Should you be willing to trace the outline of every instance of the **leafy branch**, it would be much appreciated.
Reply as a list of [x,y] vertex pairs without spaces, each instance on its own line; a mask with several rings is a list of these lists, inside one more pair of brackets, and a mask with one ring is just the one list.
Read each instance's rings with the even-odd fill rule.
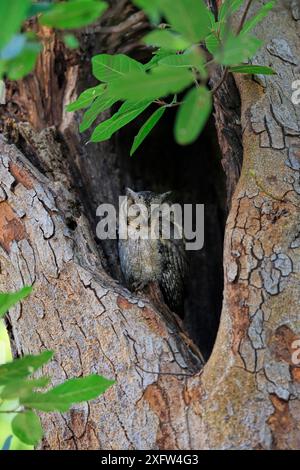
[[[151,60],[144,64],[122,54],[99,54],[92,58],[92,73],[99,82],[97,86],[84,91],[75,102],[71,103],[67,108],[70,112],[86,108],[80,127],[81,132],[86,131],[95,123],[99,115],[118,102],[123,102],[116,113],[96,126],[90,138],[90,142],[100,142],[111,138],[114,133],[137,117],[152,105],[160,106],[164,111],[154,110],[135,137],[130,153],[132,156],[165,113],[166,108],[178,107],[174,128],[175,139],[181,145],[189,144],[196,140],[203,129],[211,113],[212,107],[212,97],[221,86],[230,72],[235,73],[258,74],[271,75],[275,73],[270,67],[263,65],[252,65],[249,61],[262,45],[262,41],[249,33],[257,24],[264,19],[276,2],[272,0],[260,7],[254,16],[248,19],[252,0],[248,0],[243,11],[241,21],[235,33],[230,26],[232,15],[244,6],[245,0],[224,0],[216,19],[203,0],[154,0],[150,2],[143,0],[132,0],[135,5],[143,10],[152,22],[154,29],[143,38],[143,42],[154,51]],[[212,90],[207,85],[212,66],[224,67],[220,80]],[[174,97],[167,101],[168,96]],[[164,23],[159,23],[162,18]]]
[[[271,75],[276,73],[267,65],[251,65],[250,60],[262,45],[262,41],[250,34],[254,27],[267,16],[275,4],[275,0],[271,0],[259,8],[253,16],[249,18],[249,12],[254,0],[223,0],[216,19],[203,0],[131,0],[135,5],[149,17],[154,29],[144,37],[143,41],[153,52],[151,60],[144,64],[122,54],[99,54],[92,58],[92,71],[99,84],[84,91],[67,109],[71,112],[86,108],[80,127],[81,133],[93,126],[99,115],[117,103],[122,102],[117,112],[94,128],[90,141],[97,142],[109,139],[113,134],[136,118],[152,105],[160,107],[165,111],[154,110],[135,137],[130,155],[136,151],[163,116],[168,108],[178,107],[175,121],[174,132],[176,141],[183,145],[192,143],[202,131],[211,113],[213,104],[212,97],[220,88],[229,73],[238,73]],[[32,32],[20,32],[23,22],[36,15],[40,24],[62,30],[68,30],[82,27],[96,20],[107,9],[107,3],[101,0],[75,0],[37,3],[30,0],[2,0],[0,4],[0,14],[7,19],[0,34],[0,79],[5,76],[13,80],[21,78],[32,70],[41,49],[39,41]],[[212,67],[224,67],[219,82],[210,90],[207,85]],[[67,47],[78,47],[78,40],[71,32],[63,36]],[[231,26],[231,18],[243,7],[241,20],[236,33]],[[141,12],[136,12],[133,19],[141,18]],[[0,103],[5,100],[0,95]]]
[[[107,2],[100,0],[68,0],[57,3],[51,2],[36,2],[32,0],[1,0],[0,5],[0,18],[5,19],[2,23],[0,34],[0,79],[6,77],[12,80],[17,80],[23,77],[32,71],[42,47],[36,34],[30,31],[21,32],[25,22],[36,16],[40,25],[56,28],[60,30],[71,30],[83,27],[96,21],[108,7]],[[78,47],[78,39],[71,33],[67,33],[62,37],[67,47],[73,48]]]
[[[237,32],[238,35],[242,30],[248,14],[251,6],[253,2],[253,0],[248,0],[248,2],[245,9],[239,26]],[[226,79],[230,68],[226,67],[225,68],[219,81],[212,90],[212,94],[215,94],[219,89],[222,85]]]
[[[0,414],[15,414],[11,424],[13,433],[23,442],[30,445],[36,445],[44,435],[39,418],[35,411],[51,412],[55,411],[64,412],[68,411],[73,404],[94,399],[106,391],[115,382],[95,374],[84,377],[70,379],[59,385],[49,388],[50,378],[42,375],[37,378],[32,378],[33,374],[52,359],[53,353],[47,350],[37,355],[29,355],[16,359],[11,362],[0,365],[0,403],[2,407],[8,400],[18,400],[18,406],[14,409],[1,409]],[[29,287],[25,287],[16,293],[0,293],[0,316],[4,315],[12,306],[29,295],[33,289]],[[46,386],[47,390],[43,391]]]

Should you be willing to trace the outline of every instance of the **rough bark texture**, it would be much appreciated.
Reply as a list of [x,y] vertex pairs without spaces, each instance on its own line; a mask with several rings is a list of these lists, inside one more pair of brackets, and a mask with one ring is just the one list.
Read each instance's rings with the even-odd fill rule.
[[[53,376],[55,384],[69,377],[98,372],[118,382],[99,399],[74,408],[70,414],[42,415],[45,431],[44,448],[62,449],[216,449],[233,448],[245,449],[300,448],[300,431],[299,370],[291,361],[292,341],[299,336],[300,266],[299,184],[300,108],[291,104],[291,83],[295,79],[299,41],[299,15],[290,9],[274,12],[257,32],[266,44],[256,61],[274,67],[278,72],[278,76],[254,81],[250,76],[237,80],[242,106],[242,128],[244,155],[242,174],[234,195],[227,224],[224,252],[225,286],[221,323],[213,352],[204,369],[195,349],[175,322],[165,318],[148,300],[132,295],[105,273],[102,247],[96,246],[84,211],[71,182],[74,165],[63,157],[67,154],[91,152],[76,142],[74,117],[65,115],[39,126],[30,119],[30,129],[24,124],[15,126],[22,135],[15,139],[25,155],[2,137],[0,143],[0,234],[1,290],[14,289],[34,282],[34,294],[10,312],[11,331],[17,353],[37,352],[48,347],[56,352],[54,360],[47,369]],[[70,79],[61,94],[61,103],[66,102],[75,91],[76,74],[67,67]],[[40,130],[45,126],[58,125],[61,137],[52,129]],[[84,182],[83,168],[78,164],[78,173]],[[98,171],[111,161],[102,160]],[[109,191],[105,180],[103,194]],[[40,168],[34,168],[27,157]]]
[[[299,448],[300,407],[299,398],[299,369],[291,362],[291,345],[299,333],[299,186],[299,108],[291,103],[291,85],[296,76],[297,52],[299,45],[299,22],[289,9],[273,12],[257,31],[258,36],[264,38],[266,46],[253,62],[273,66],[279,74],[274,78],[262,78],[258,83],[247,77],[237,79],[242,104],[243,160],[243,171],[232,201],[232,206],[227,223],[224,253],[225,284],[223,308],[219,333],[213,353],[205,367],[202,379],[206,384],[207,396],[205,421],[210,423],[207,439],[214,447],[263,448]],[[225,363],[222,358],[230,352]]]

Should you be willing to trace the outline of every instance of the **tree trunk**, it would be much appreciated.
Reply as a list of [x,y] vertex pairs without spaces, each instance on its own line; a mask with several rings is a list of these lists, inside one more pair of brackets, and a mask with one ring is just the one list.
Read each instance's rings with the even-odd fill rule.
[[[213,350],[205,367],[196,346],[181,327],[181,323],[145,298],[128,292],[122,285],[115,242],[98,244],[94,237],[95,209],[102,201],[116,204],[125,184],[137,184],[138,175],[122,157],[123,135],[102,144],[84,144],[88,139],[77,132],[77,115],[65,113],[64,105],[90,84],[89,57],[95,53],[121,51],[143,58],[148,52],[137,46],[138,37],[148,28],[145,19],[134,14],[127,2],[114,2],[98,28],[87,28],[81,37],[81,54],[66,52],[58,38],[45,27],[40,32],[46,44],[35,73],[19,83],[8,83],[9,104],[2,111],[3,134],[0,141],[0,290],[14,290],[26,284],[35,284],[31,297],[10,311],[9,324],[15,354],[36,353],[46,348],[55,350],[55,358],[44,370],[53,376],[53,383],[95,372],[116,380],[116,384],[96,401],[74,407],[70,413],[42,414],[45,433],[42,449],[300,449],[300,373],[292,359],[292,344],[300,333],[299,315],[300,235],[299,214],[300,108],[291,103],[292,85],[297,70],[299,43],[299,23],[296,8],[273,12],[256,31],[266,44],[255,60],[276,69],[279,75],[268,78],[235,77],[236,86],[230,76],[215,99],[216,128],[227,178],[227,191],[231,204],[225,232],[223,305],[220,324]],[[207,202],[212,214],[206,221],[211,229],[202,257],[197,258],[198,283],[206,283],[206,272],[213,278],[220,275],[221,269],[214,271],[222,240],[222,223],[226,202],[219,167],[208,167],[216,176],[215,198]],[[185,326],[190,332],[197,321],[202,334],[194,339],[207,358],[218,320],[218,306],[206,297],[199,310]],[[205,344],[203,325],[210,322],[209,341]],[[242,147],[243,161],[241,177],[231,199],[239,174]],[[222,283],[218,281],[212,287],[221,296]],[[216,136],[209,126],[205,140]],[[201,138],[193,152],[202,150]],[[241,123],[236,120],[241,103]]]

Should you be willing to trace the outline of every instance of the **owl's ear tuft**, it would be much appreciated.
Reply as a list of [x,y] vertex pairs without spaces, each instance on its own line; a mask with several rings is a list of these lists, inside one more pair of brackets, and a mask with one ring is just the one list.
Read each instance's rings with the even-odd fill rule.
[[138,194],[133,191],[132,189],[128,188],[126,188],[125,191],[126,196],[130,199],[133,204],[134,201],[135,203],[138,197]]
[[168,191],[160,195],[160,199],[161,203],[168,201],[170,201],[171,198],[173,194],[173,191]]

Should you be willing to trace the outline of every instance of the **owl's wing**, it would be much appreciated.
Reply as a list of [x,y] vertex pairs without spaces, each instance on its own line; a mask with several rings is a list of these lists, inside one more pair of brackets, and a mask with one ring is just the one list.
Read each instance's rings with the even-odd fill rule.
[[177,313],[183,313],[183,298],[184,280],[187,269],[187,264],[183,240],[176,240],[172,239],[170,240],[160,240],[160,250],[162,262],[161,288],[166,301],[170,308]]

